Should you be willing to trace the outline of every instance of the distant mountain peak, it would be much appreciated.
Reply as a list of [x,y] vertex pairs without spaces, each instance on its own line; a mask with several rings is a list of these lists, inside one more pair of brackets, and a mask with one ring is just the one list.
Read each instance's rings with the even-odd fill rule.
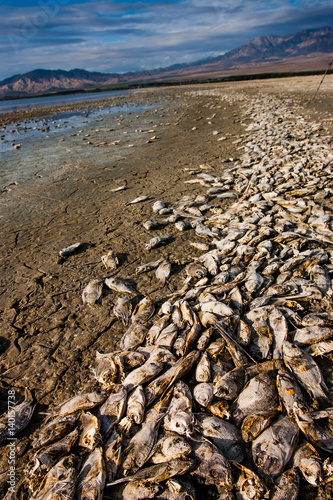
[[217,57],[208,57],[192,63],[178,64],[164,68],[158,68],[153,70],[129,72],[124,74],[92,72],[77,68],[70,70],[59,70],[36,69],[21,75],[15,75],[0,82],[0,98],[11,96],[11,97],[71,90],[82,90],[122,83],[144,83],[162,81],[183,80],[194,78],[220,77],[224,75],[259,72],[277,72],[290,67],[292,71],[311,69],[326,69],[324,61],[331,57],[333,52],[333,30],[328,26],[316,29],[307,29],[285,36],[268,35],[255,38],[248,43]]

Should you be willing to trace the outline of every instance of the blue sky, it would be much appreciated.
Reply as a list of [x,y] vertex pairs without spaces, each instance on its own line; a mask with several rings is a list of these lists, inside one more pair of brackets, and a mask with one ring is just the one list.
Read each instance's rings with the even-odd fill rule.
[[301,30],[333,25],[333,0],[142,0],[138,1],[116,0],[0,0],[0,80],[16,74],[39,68],[50,69],[66,69],[79,68],[95,71],[120,73],[166,66],[173,64],[190,62],[206,57],[219,55],[238,47],[256,37],[270,34],[284,36]]

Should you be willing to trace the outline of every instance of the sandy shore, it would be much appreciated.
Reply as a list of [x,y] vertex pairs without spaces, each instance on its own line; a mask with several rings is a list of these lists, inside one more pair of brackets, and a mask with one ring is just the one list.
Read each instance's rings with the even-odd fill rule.
[[[168,227],[147,233],[141,223],[152,218],[152,205],[157,199],[171,205],[183,196],[200,194],[202,190],[198,184],[185,183],[200,165],[217,175],[228,165],[237,165],[244,128],[241,122],[241,103],[237,98],[240,92],[252,97],[264,93],[271,93],[293,104],[307,119],[322,124],[319,135],[331,135],[333,127],[333,76],[326,78],[316,98],[312,99],[322,77],[308,77],[139,91],[130,98],[150,108],[143,111],[106,117],[99,124],[87,124],[82,132],[74,131],[36,143],[27,150],[22,149],[4,153],[2,161],[1,225],[0,246],[1,250],[0,307],[2,318],[0,342],[1,389],[4,396],[9,386],[21,389],[27,386],[33,392],[37,405],[33,419],[19,441],[18,460],[24,462],[29,446],[29,435],[43,419],[42,414],[49,404],[59,402],[79,391],[94,389],[97,384],[92,380],[90,367],[94,361],[96,351],[107,352],[114,350],[124,330],[122,325],[112,313],[114,294],[106,294],[101,304],[91,307],[83,306],[81,296],[82,290],[92,278],[113,275],[134,280],[140,295],[148,295],[158,303],[178,288],[184,276],[184,265],[176,265],[167,284],[162,286],[152,273],[135,276],[134,271],[138,265],[162,256],[185,261],[197,253],[188,243],[194,239],[191,231],[182,233]],[[112,249],[119,257],[121,266],[111,273],[104,268],[100,257]],[[172,235],[170,245],[148,252],[145,247],[151,236]],[[81,251],[66,259],[59,259],[59,250],[76,242],[84,243]],[[2,117],[3,124],[41,116],[39,111]],[[221,102],[219,97],[200,95],[199,89],[220,89],[229,97]],[[124,207],[126,203],[142,195],[148,196],[148,201]],[[234,200],[220,200],[215,204],[222,209]],[[124,191],[113,191],[124,183],[127,187]],[[59,110],[51,109],[43,112],[54,115]],[[119,97],[116,105],[124,101]]]

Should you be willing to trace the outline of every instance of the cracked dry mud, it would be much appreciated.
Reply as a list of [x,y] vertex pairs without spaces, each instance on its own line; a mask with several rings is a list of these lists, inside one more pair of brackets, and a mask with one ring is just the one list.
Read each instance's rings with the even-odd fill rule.
[[[185,260],[201,254],[188,244],[194,239],[192,231],[181,232],[169,227],[147,232],[141,223],[151,218],[153,202],[160,199],[171,206],[183,196],[201,194],[203,188],[197,184],[185,184],[191,172],[203,164],[208,166],[207,172],[217,175],[227,166],[235,164],[242,151],[239,146],[244,134],[244,125],[251,122],[242,116],[242,104],[236,97],[239,91],[254,97],[258,91],[283,99],[290,99],[304,116],[323,125],[316,133],[320,135],[332,135],[332,76],[328,78],[316,100],[310,100],[320,81],[319,76],[290,79],[205,86],[201,89],[219,89],[231,97],[221,102],[218,96],[198,92],[196,86],[140,92],[136,98],[146,105],[157,106],[135,114],[123,114],[114,128],[115,118],[104,119],[103,125],[90,132],[89,144],[83,144],[82,136],[65,133],[61,142],[53,139],[26,150],[17,150],[4,155],[4,159],[15,178],[15,168],[20,173],[15,184],[1,182],[1,256],[0,305],[1,315],[0,354],[2,411],[6,410],[6,395],[9,388],[15,388],[19,400],[25,386],[31,390],[37,403],[34,415],[28,427],[17,438],[17,463],[19,476],[30,448],[29,437],[40,424],[49,405],[59,403],[76,393],[98,389],[90,368],[94,363],[96,351],[109,352],[116,349],[125,328],[111,311],[118,294],[104,288],[102,301],[93,306],[83,305],[81,295],[83,289],[92,278],[116,276],[133,280],[139,293],[136,302],[144,295],[148,295],[159,304],[180,286],[185,276],[184,265],[173,265],[171,277],[163,287],[152,272],[135,276],[134,270],[138,265],[161,257]],[[171,234],[171,241],[167,246],[147,251],[145,245],[152,236]],[[107,271],[100,258],[111,249],[119,257],[120,265],[115,271]],[[63,259],[59,257],[59,250],[78,241],[84,243],[77,253]],[[147,195],[150,199],[138,204],[123,206],[140,195]],[[224,209],[235,200],[214,200],[214,205]],[[2,448],[1,469],[6,470],[7,452]],[[331,194],[322,201],[326,208],[331,208]],[[128,184],[125,190],[114,192],[124,181]],[[218,142],[214,129],[227,138]],[[4,492],[6,478],[0,476]],[[210,125],[213,107],[216,114]]]

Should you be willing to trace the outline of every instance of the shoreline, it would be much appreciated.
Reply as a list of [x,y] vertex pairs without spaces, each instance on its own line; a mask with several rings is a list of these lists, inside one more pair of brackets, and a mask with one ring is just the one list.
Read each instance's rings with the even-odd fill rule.
[[[95,277],[117,276],[135,280],[140,296],[149,295],[160,306],[165,298],[178,290],[185,277],[185,262],[201,255],[188,244],[195,238],[192,230],[180,232],[170,226],[161,227],[155,231],[145,231],[141,222],[151,219],[153,202],[162,199],[170,208],[185,195],[194,198],[207,190],[196,176],[201,173],[223,176],[224,172],[237,171],[241,166],[241,158],[252,133],[246,130],[255,118],[242,115],[243,107],[261,93],[266,97],[273,96],[287,107],[295,108],[295,124],[302,110],[313,119],[317,116],[318,130],[315,126],[310,138],[330,136],[332,112],[326,105],[332,97],[331,76],[317,102],[305,101],[318,84],[316,79],[308,80],[307,91],[298,92],[298,79],[286,86],[279,80],[280,88],[270,82],[232,85],[191,86],[187,89],[155,90],[153,95],[141,95],[142,100],[158,103],[160,107],[141,113],[139,119],[132,115],[124,116],[116,130],[96,132],[96,143],[81,146],[82,137],[69,137],[58,145],[54,157],[48,157],[46,149],[34,150],[30,156],[21,156],[21,161],[35,161],[36,166],[25,185],[16,184],[2,194],[3,230],[1,237],[2,258],[1,297],[3,320],[1,347],[2,390],[12,386],[22,389],[27,384],[39,404],[28,432],[37,430],[43,418],[42,414],[50,404],[58,403],[80,391],[93,390],[99,385],[92,379],[90,367],[94,362],[96,351],[109,352],[116,349],[125,327],[111,314],[115,295],[106,290],[101,303],[89,309],[82,304],[81,294],[85,285]],[[164,286],[156,280],[154,272],[135,276],[135,267],[160,257],[174,261],[172,276]],[[99,257],[111,249],[119,256],[120,266],[113,272],[106,270]],[[152,236],[172,235],[170,245],[148,252],[145,245]],[[84,243],[82,251],[61,262],[57,251],[77,241]],[[213,200],[217,213],[224,213],[235,201],[235,197]],[[20,438],[23,464],[29,451],[29,437],[26,429]],[[316,201],[332,211],[332,194]],[[124,207],[128,202],[144,194],[149,200]],[[122,140],[122,144],[109,146],[104,136],[111,142]],[[126,182],[124,191],[112,191]],[[7,156],[19,158],[22,150]],[[330,377],[329,386],[333,391],[333,381]],[[243,194],[232,191],[239,199]],[[54,168],[50,170],[48,162],[53,162]],[[333,144],[331,135],[326,142]]]

